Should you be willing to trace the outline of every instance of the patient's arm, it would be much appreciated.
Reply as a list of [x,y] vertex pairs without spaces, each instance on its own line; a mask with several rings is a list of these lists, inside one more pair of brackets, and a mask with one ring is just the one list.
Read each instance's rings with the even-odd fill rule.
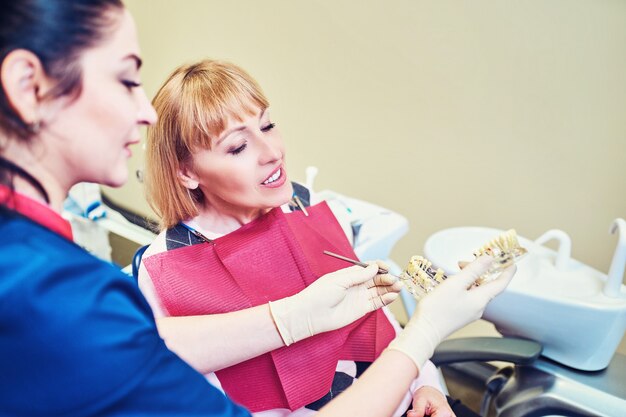
[[[414,362],[406,355],[398,351],[386,349],[381,355],[350,388],[342,393],[321,409],[316,417],[333,417],[348,416],[371,417],[388,416],[393,414],[405,393],[406,388],[418,374],[418,369]],[[433,388],[429,387],[422,387],[430,391],[427,398],[429,414],[436,412],[443,416],[450,416],[454,415],[450,409],[444,396]],[[414,405],[421,407],[421,403],[414,401]]]
[[377,275],[378,266],[374,264],[367,267],[352,266],[323,276],[297,294],[272,302],[272,308],[267,304],[230,313],[179,317],[165,317],[151,280],[143,264],[139,272],[139,286],[153,310],[159,332],[169,348],[200,372],[206,373],[236,364],[313,335],[342,327],[358,319],[364,315],[395,300],[401,287],[397,281],[388,275]]
[[152,308],[159,333],[170,350],[177,354],[195,369],[204,374],[236,364],[284,346],[283,342],[270,314],[269,306],[267,304],[234,312],[221,314],[177,317],[168,317],[162,307],[148,272],[142,263],[139,270],[138,284],[141,291]]
[[316,417],[349,416],[371,417],[391,415],[396,409],[411,382],[418,374],[417,366],[409,357],[398,351],[387,349],[380,356],[351,387],[321,409]]
[[270,315],[268,304],[229,313],[210,315],[178,317],[163,317],[156,320],[159,333],[169,348],[177,354],[199,372],[206,373],[224,368],[244,361],[284,346],[283,342]]

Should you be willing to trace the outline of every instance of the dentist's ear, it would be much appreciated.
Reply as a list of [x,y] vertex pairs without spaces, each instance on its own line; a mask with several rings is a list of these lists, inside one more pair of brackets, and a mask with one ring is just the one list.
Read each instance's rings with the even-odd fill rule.
[[47,75],[39,58],[33,52],[23,49],[16,49],[7,54],[0,67],[0,81],[5,92],[9,103],[23,123],[33,132],[38,132],[40,127],[53,119],[59,108],[65,104],[67,100],[62,100],[48,96],[58,82]]
[[17,49],[10,52],[3,60],[0,71],[0,80],[10,105],[25,124],[30,125],[40,123],[39,105],[43,94],[41,90],[46,88],[41,84],[48,84],[41,61],[34,53],[24,49]]

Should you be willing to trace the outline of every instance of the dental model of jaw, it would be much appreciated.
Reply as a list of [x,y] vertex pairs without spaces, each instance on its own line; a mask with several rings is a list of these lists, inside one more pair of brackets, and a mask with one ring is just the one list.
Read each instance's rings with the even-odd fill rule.
[[[515,262],[528,251],[520,245],[515,230],[511,229],[495,238],[472,253],[477,258],[485,254],[489,255],[494,258],[492,265],[485,274],[481,275],[472,285],[477,286],[495,279],[502,271]],[[406,269],[399,275],[408,291],[418,300],[426,295],[447,278],[442,269],[434,269],[431,262],[421,256],[414,256],[410,259]]]
[[487,272],[476,280],[475,285],[479,285],[494,279],[505,269],[517,261],[528,251],[521,246],[518,240],[515,229],[510,229],[492,240],[477,250],[472,253],[477,258],[485,254],[491,256],[494,260],[492,265]]
[[436,269],[432,268],[432,263],[422,256],[412,256],[405,270],[401,273],[400,277],[403,281],[408,291],[417,299],[419,299],[431,291],[440,283],[446,279],[443,269]]

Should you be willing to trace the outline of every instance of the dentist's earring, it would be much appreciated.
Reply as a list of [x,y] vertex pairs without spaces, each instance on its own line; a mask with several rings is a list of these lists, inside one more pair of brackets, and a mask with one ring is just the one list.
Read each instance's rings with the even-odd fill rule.
[[27,129],[29,133],[33,134],[37,134],[40,132],[41,128],[41,121],[38,120],[27,124]]
[[30,134],[37,135],[41,130],[43,124],[39,109],[38,107],[36,110],[35,108],[35,113],[33,119],[35,120],[28,122],[29,121],[24,121],[27,130]]

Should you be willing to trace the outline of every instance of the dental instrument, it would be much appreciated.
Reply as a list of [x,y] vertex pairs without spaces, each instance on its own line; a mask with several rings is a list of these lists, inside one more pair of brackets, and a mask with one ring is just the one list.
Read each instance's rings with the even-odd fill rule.
[[[326,255],[345,261],[365,268],[369,266],[367,263],[362,262],[328,251],[325,250],[322,252]],[[395,278],[400,279],[402,279],[398,276],[390,273],[387,269],[380,267],[378,269],[378,273],[381,274],[387,274]]]

